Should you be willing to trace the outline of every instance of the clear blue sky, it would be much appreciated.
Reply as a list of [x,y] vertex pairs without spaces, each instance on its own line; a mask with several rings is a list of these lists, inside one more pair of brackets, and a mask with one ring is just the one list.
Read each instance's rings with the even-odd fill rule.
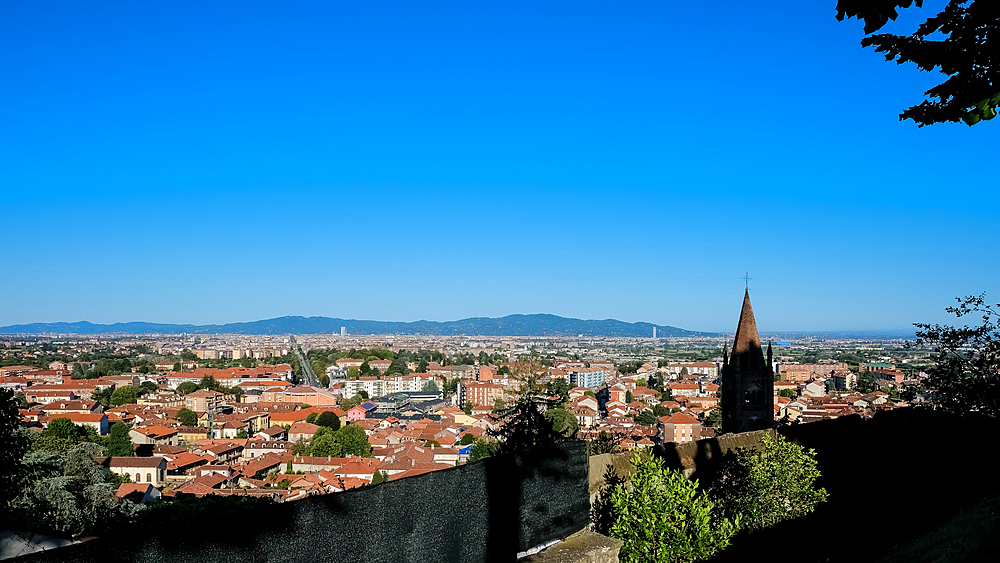
[[[1000,193],[996,167],[1000,122],[917,127],[896,117],[942,77],[891,63],[860,45],[861,23],[835,21],[835,2],[653,2],[201,2],[9,2],[0,21],[0,211],[0,324],[84,320],[222,323],[294,314],[384,320],[440,320],[534,312],[661,323],[699,330],[734,330],[748,269],[758,325],[764,330],[906,329],[914,321],[951,321],[943,310],[956,296],[983,292],[1000,302]],[[930,0],[889,28],[909,31],[943,2]]]

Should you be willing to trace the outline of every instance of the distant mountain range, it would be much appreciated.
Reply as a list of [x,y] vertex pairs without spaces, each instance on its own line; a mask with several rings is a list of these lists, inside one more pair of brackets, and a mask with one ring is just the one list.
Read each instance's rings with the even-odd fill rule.
[[545,314],[525,315],[510,315],[499,318],[478,317],[446,322],[428,321],[401,322],[339,319],[340,318],[290,316],[250,322],[213,325],[172,324],[137,322],[117,323],[106,325],[87,322],[37,323],[0,327],[0,334],[198,334],[242,334],[253,335],[276,334],[338,334],[343,326],[349,334],[405,334],[489,336],[569,336],[652,337],[652,328],[656,327],[658,336],[717,336],[717,333],[702,333],[669,326],[646,323],[629,323],[612,319],[602,320],[584,320]]

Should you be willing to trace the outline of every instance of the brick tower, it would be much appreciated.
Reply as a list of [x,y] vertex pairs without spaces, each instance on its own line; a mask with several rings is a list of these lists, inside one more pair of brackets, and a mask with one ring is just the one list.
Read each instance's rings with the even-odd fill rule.
[[774,418],[773,377],[772,351],[769,343],[766,361],[761,345],[748,292],[748,289],[745,294],[731,355],[725,349],[722,371],[722,402],[722,431],[727,432],[742,432],[772,427]]

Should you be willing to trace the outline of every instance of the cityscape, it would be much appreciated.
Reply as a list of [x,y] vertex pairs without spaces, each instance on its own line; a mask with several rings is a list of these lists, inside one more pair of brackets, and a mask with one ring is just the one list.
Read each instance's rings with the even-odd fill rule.
[[361,3],[73,3],[49,0],[8,6],[0,39],[0,220],[5,236],[0,262],[0,560],[29,563],[315,562],[544,563],[742,562],[766,559],[894,563],[995,561],[1000,549],[1000,491],[993,455],[1000,430],[1000,202],[996,170],[1000,4],[986,0],[910,0],[694,4],[667,2]]

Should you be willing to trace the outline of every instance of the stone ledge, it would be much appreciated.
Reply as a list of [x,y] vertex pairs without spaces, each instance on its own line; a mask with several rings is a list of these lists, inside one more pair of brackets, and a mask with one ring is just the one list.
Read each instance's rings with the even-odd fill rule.
[[619,563],[618,554],[623,542],[618,539],[608,537],[585,529],[548,548],[544,551],[520,560],[521,562],[534,563]]

